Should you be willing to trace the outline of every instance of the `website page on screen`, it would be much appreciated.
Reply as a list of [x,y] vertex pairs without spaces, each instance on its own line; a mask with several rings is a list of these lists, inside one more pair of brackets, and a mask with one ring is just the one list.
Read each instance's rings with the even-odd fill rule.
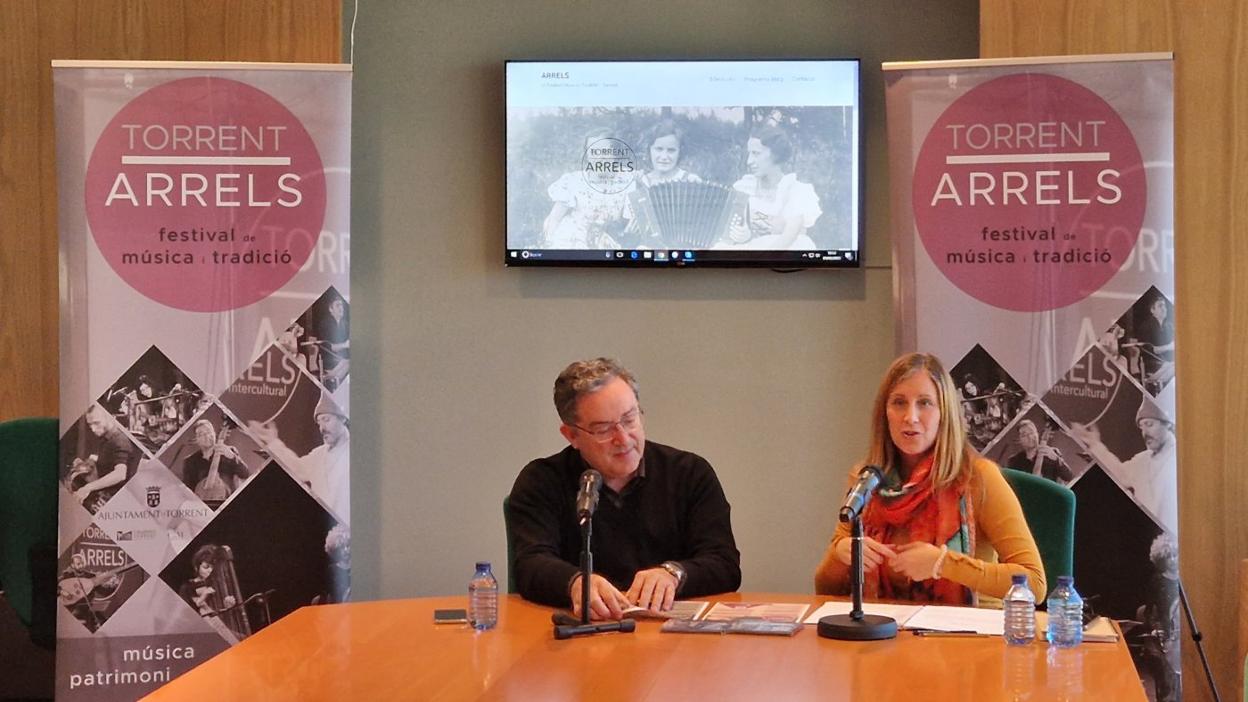
[[513,265],[858,267],[861,237],[860,212],[859,66],[857,60],[799,60],[795,61],[748,61],[508,62],[506,72],[507,115],[507,210],[506,263]]

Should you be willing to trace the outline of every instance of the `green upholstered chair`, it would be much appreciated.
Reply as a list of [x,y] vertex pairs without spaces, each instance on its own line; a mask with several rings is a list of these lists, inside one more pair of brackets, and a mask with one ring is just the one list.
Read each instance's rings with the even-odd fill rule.
[[507,583],[508,593],[516,593],[517,589],[516,585],[514,564],[515,560],[514,543],[511,522],[511,517],[509,503],[509,494],[503,498],[503,512],[505,529],[507,553]]
[[[1076,499],[1074,493],[1069,488],[1039,476],[1004,467],[1002,473],[1019,499],[1026,520],[1038,547],[1044,568],[1046,581],[1051,591],[1056,585],[1057,577],[1061,575],[1073,575],[1073,559]],[[1047,597],[1047,593],[1035,593],[1038,600]]]
[[23,418],[0,422],[0,583],[19,618],[29,629],[32,642],[51,650],[55,644],[57,512],[58,507],[57,466],[58,421],[52,418]]

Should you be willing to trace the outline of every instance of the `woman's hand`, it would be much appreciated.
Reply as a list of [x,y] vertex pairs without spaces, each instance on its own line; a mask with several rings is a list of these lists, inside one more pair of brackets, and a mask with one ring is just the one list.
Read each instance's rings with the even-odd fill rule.
[[895,555],[889,562],[890,567],[895,571],[915,581],[927,580],[932,578],[934,566],[941,553],[941,549],[929,543],[923,542],[913,542],[895,547]]
[[[887,545],[868,537],[863,537],[862,544],[863,571],[867,573],[873,572],[883,563],[897,557],[897,553]],[[838,542],[835,548],[836,558],[844,565],[851,565],[853,537],[847,537]]]
[[757,210],[751,212],[749,228],[754,234],[759,236],[768,235],[775,233],[776,225],[772,216]]

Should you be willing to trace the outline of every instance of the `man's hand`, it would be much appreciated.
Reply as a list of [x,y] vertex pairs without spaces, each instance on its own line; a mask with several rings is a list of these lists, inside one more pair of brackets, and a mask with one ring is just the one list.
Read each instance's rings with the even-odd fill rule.
[[1055,447],[1047,445],[1040,445],[1037,450],[1038,455],[1044,458],[1051,459],[1056,462],[1060,462],[1063,460],[1059,451]]
[[1085,425],[1078,423],[1071,423],[1071,434],[1090,446],[1101,443],[1101,438],[1099,429],[1095,424]]
[[628,601],[639,607],[645,608],[655,612],[670,610],[674,601],[678,582],[675,576],[662,567],[657,567],[638,571],[626,595]]
[[[630,606],[629,600],[608,581],[600,575],[592,574],[590,579],[589,590],[589,610],[591,619],[622,619],[624,610]],[[570,589],[573,614],[577,616],[581,615],[581,605],[582,589],[581,584],[582,576],[579,575],[573,579]]]

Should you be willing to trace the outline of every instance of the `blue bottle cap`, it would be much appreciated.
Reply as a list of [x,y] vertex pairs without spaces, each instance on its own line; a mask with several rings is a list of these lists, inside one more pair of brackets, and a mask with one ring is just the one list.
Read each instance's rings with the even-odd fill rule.
[[1012,577],[1012,583],[1017,585],[1020,584],[1027,584],[1027,576],[1024,574],[1013,574]]
[[1058,575],[1058,585],[1073,585],[1073,576],[1067,575]]
[[483,561],[479,562],[476,562],[476,570],[490,569],[490,562]]

